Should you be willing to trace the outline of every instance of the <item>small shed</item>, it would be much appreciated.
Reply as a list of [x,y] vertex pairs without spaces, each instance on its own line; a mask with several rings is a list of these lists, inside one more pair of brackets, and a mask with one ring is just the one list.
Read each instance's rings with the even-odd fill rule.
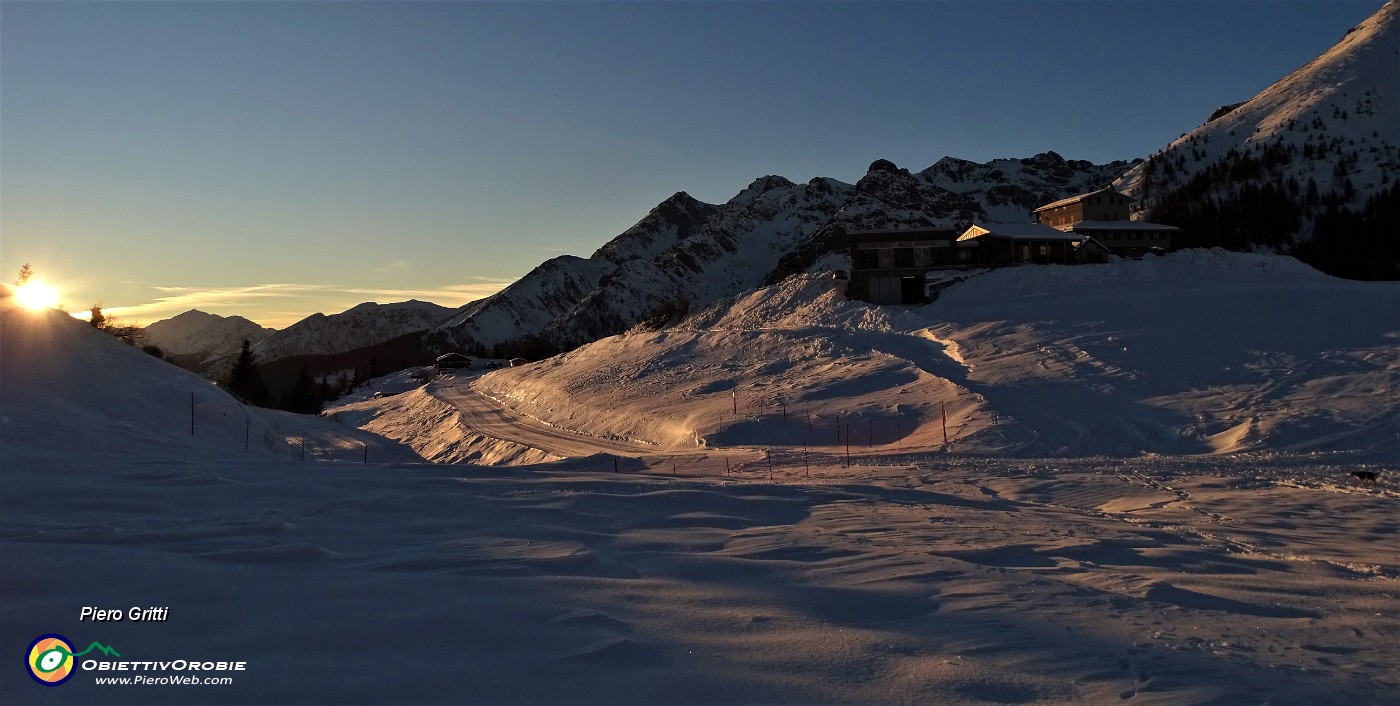
[[526,365],[532,361],[522,358],[513,358],[508,361],[510,367],[518,367]]
[[471,369],[472,365],[470,358],[459,353],[454,352],[450,352],[435,358],[435,365],[440,372],[444,371],[464,369]]

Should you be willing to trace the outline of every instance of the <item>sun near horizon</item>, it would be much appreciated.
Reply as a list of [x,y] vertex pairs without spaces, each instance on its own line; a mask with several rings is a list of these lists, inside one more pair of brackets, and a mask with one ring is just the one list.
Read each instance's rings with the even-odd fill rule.
[[60,303],[60,296],[58,290],[53,286],[41,280],[33,279],[13,289],[13,294],[18,304],[26,310],[34,312],[57,308]]

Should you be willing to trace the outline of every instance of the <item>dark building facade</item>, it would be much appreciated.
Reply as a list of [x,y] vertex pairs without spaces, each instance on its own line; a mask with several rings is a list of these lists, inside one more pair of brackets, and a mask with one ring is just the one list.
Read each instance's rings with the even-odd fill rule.
[[849,234],[851,263],[847,296],[877,304],[913,305],[928,302],[926,275],[930,270],[962,266],[955,246],[956,230],[943,228],[921,228],[853,232]]

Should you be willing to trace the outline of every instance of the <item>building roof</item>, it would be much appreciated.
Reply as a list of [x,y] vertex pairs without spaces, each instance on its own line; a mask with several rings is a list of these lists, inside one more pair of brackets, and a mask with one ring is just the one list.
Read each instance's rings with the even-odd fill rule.
[[1069,225],[1067,229],[1079,232],[1122,231],[1171,232],[1179,231],[1179,227],[1142,221],[1126,220],[1103,221],[1091,220],[1082,220]]
[[1082,241],[1082,236],[1064,232],[1043,224],[1035,223],[1003,223],[981,224],[975,223],[958,238],[959,242],[970,240],[986,235],[1013,240]]
[[438,363],[449,362],[471,361],[469,358],[459,353],[454,352],[450,352],[439,356],[434,361]]
[[1099,190],[1078,195],[1050,203],[1037,208],[1032,213],[1036,213],[1076,203],[1088,197],[1108,194],[1112,194],[1120,196],[1124,198],[1128,197],[1116,191],[1111,187],[1106,187]]

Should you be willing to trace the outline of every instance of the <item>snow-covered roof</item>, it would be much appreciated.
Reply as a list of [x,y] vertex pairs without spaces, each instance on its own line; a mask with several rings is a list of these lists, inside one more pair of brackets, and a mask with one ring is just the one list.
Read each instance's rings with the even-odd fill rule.
[[1106,194],[1111,194],[1120,196],[1126,199],[1128,197],[1118,192],[1111,187],[1106,187],[1096,191],[1078,195],[1047,204],[1035,209],[1032,213],[1038,213],[1047,210],[1069,205],[1080,201],[1088,197]]
[[1173,232],[1181,230],[1178,227],[1144,221],[1130,220],[1114,220],[1110,221],[1094,220],[1081,220],[1070,225],[1067,229],[1078,232],[1123,231]]
[[1014,240],[1033,240],[1076,241],[1083,240],[1082,236],[1063,232],[1047,225],[1036,223],[1003,223],[981,224],[975,223],[958,238],[960,242],[970,240],[986,235]]

